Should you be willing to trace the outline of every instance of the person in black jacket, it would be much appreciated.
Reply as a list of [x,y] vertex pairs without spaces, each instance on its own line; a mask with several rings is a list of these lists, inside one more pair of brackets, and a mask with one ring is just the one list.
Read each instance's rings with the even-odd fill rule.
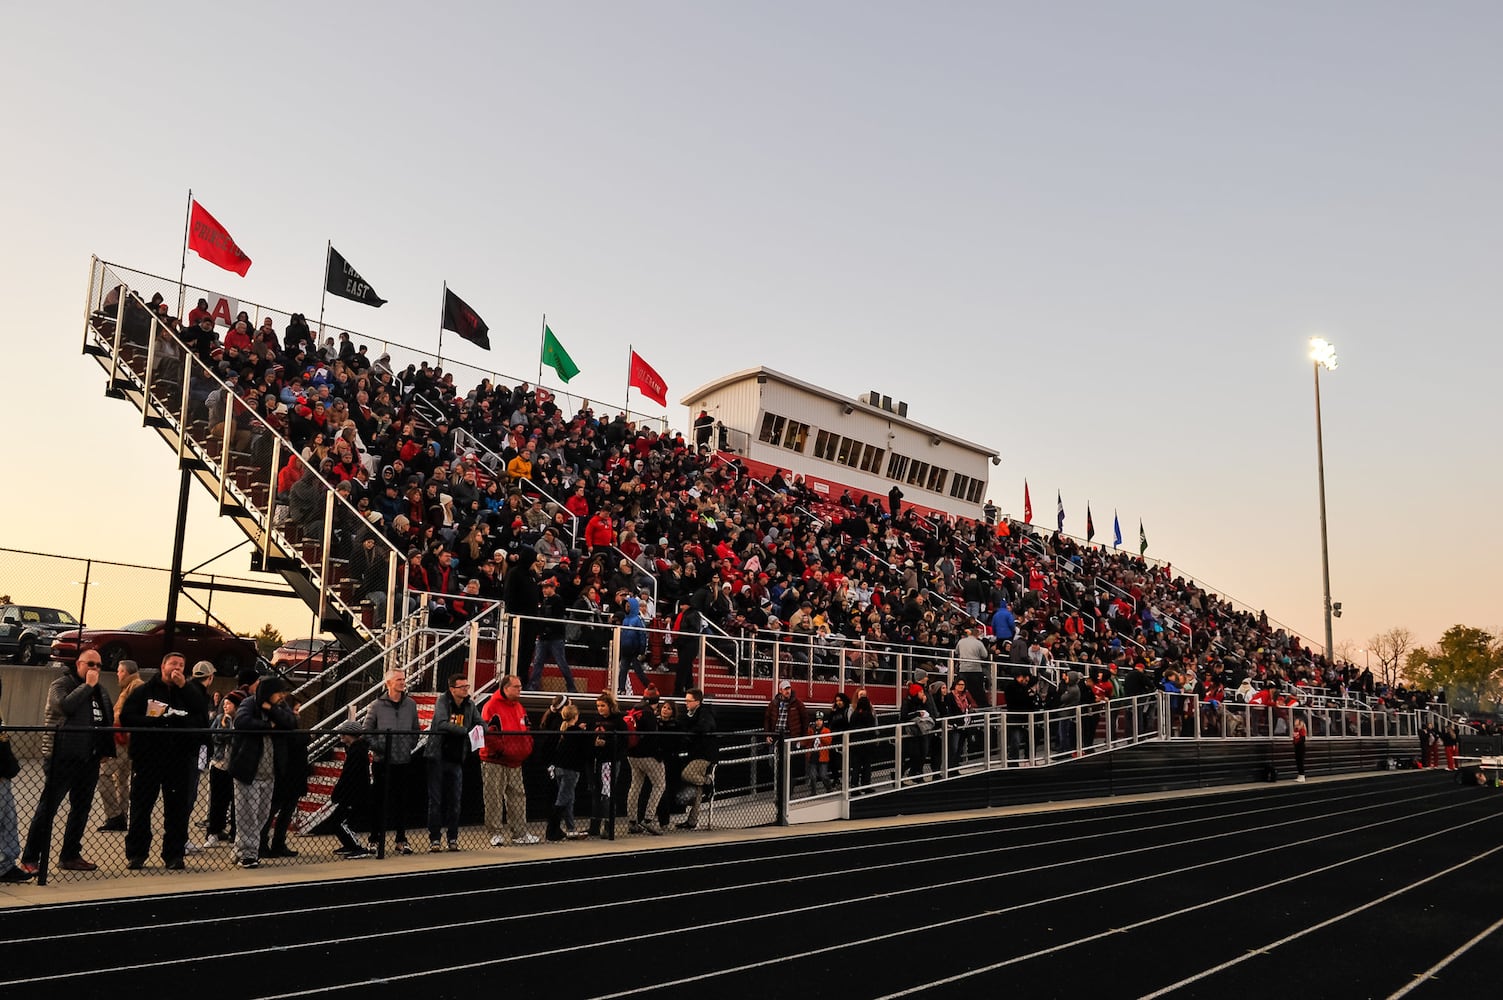
[[288,747],[279,734],[296,730],[297,718],[284,703],[287,693],[285,684],[279,677],[264,677],[257,684],[254,692],[242,700],[236,712],[229,767],[234,783],[237,866],[241,868],[258,868],[263,831],[271,815],[277,776],[285,771]]
[[299,699],[289,693],[285,703],[294,720],[294,729],[279,740],[285,744],[285,751],[279,762],[273,790],[273,815],[261,832],[261,857],[296,857],[298,852],[287,845],[288,832],[299,802],[308,790],[310,735],[298,726],[298,716],[301,706]]
[[614,814],[615,799],[620,783],[626,780],[623,765],[627,742],[625,721],[614,695],[604,690],[596,699],[596,717],[589,727],[594,736],[590,783],[593,794],[590,830],[590,837],[600,836],[603,829],[608,839],[614,839],[614,823],[610,821]]
[[125,848],[128,869],[138,870],[144,866],[152,844],[151,817],[159,795],[163,805],[162,860],[168,869],[181,870],[188,837],[189,820],[197,783],[198,751],[203,742],[202,730],[207,727],[208,708],[202,688],[187,682],[184,657],[181,653],[169,652],[163,659],[157,675],[136,688],[121,708],[120,719],[123,728],[146,730],[131,734],[133,770]]
[[73,667],[53,681],[49,689],[44,720],[54,730],[43,737],[45,783],[31,823],[18,868],[35,875],[43,852],[50,846],[55,815],[64,797],[69,800],[69,812],[58,867],[71,871],[94,871],[98,865],[81,858],[82,842],[99,775],[99,760],[114,753],[113,738],[109,731],[113,713],[98,682],[102,658],[96,650],[86,650],[80,653]]
[[705,790],[712,785],[715,765],[718,761],[718,743],[716,721],[713,711],[704,702],[704,694],[699,688],[690,688],[684,695],[685,716],[681,726],[688,735],[686,753],[687,761],[682,772],[682,780],[692,791],[688,816],[676,826],[683,829],[697,829],[700,807]]
[[[627,802],[628,828],[631,833],[646,832],[660,836],[662,832],[655,819],[664,790],[665,781],[660,742],[656,735],[659,728],[658,706],[661,699],[655,685],[649,683],[639,704],[632,710],[635,733],[627,738],[626,757],[630,768],[631,784]],[[646,806],[639,809],[644,786],[650,786],[651,790]]]
[[334,809],[330,819],[340,846],[333,851],[338,856],[351,860],[373,857],[375,853],[358,839],[350,828],[350,821],[356,818],[365,807],[370,795],[371,783],[370,747],[364,738],[364,731],[359,721],[347,720],[338,725],[335,730],[344,748],[344,761],[338,779],[329,796]]
[[552,724],[557,730],[550,756],[551,763],[550,770],[557,786],[554,808],[550,816],[547,835],[547,840],[580,839],[586,835],[576,830],[574,809],[577,785],[581,775],[589,771],[593,757],[593,740],[585,726],[580,721],[577,707],[565,701],[560,707]]

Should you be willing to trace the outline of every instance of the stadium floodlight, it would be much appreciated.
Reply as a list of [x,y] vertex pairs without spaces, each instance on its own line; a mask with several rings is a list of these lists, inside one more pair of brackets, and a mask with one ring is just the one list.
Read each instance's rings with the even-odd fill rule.
[[1334,345],[1321,337],[1311,337],[1309,343],[1309,356],[1314,364],[1315,408],[1317,439],[1317,456],[1324,607],[1325,655],[1329,662],[1333,656],[1333,631],[1332,627],[1333,611],[1339,618],[1339,605],[1334,606],[1331,599],[1323,454],[1323,442],[1320,395],[1320,372],[1323,367],[1330,372],[1337,368],[1337,358]]
[[1320,337],[1311,337],[1309,343],[1310,349],[1309,356],[1317,365],[1331,371],[1336,370],[1338,363],[1334,345]]

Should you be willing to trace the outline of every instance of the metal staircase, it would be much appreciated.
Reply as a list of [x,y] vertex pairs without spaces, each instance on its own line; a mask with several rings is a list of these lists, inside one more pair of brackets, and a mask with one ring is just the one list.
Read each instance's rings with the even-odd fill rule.
[[[397,579],[401,558],[394,547],[256,410],[256,401],[239,396],[160,319],[148,296],[164,302],[177,294],[176,286],[132,288],[117,270],[96,258],[92,263],[83,352],[96,360],[107,376],[106,395],[129,402],[176,456],[179,466],[215,498],[221,515],[230,518],[255,546],[257,568],[278,573],[317,615],[321,628],[335,635],[346,650],[356,650],[390,628],[401,597]],[[384,582],[351,577],[351,557],[369,535],[388,564]],[[377,591],[385,600],[367,599]]]

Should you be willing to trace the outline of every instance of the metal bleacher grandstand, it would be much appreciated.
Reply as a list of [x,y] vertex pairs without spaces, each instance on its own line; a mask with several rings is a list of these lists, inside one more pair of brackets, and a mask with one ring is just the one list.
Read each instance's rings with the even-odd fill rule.
[[[827,706],[837,692],[863,688],[882,717],[876,729],[800,738],[776,745],[746,741],[744,795],[778,796],[778,818],[795,822],[1000,801],[1034,787],[1046,773],[1058,794],[1159,787],[1241,780],[1259,768],[1287,764],[1288,727],[1296,712],[1304,717],[1330,771],[1377,767],[1401,755],[1430,716],[1346,697],[1328,701],[1312,697],[1258,705],[1166,693],[1024,714],[995,705],[1005,664],[960,662],[954,649],[903,642],[792,640],[787,633],[736,632],[711,625],[690,638],[666,628],[666,610],[660,606],[645,661],[651,678],[667,696],[680,696],[678,676],[685,673],[720,706],[745,706],[745,729],[758,729],[759,712],[786,678],[808,705]],[[177,283],[95,259],[92,263],[83,349],[106,373],[108,395],[126,402],[255,547],[257,568],[280,576],[347,652],[335,663],[299,683],[309,728],[321,734],[377,697],[384,672],[403,669],[424,713],[430,714],[444,672],[467,670],[482,695],[498,675],[531,658],[521,647],[524,619],[494,601],[456,628],[440,628],[431,614],[433,596],[408,590],[401,570],[406,558],[291,442],[165,324],[152,299],[176,303]],[[948,678],[975,672],[979,708],[965,717],[940,719],[930,734],[894,717],[915,674]],[[582,692],[614,688],[622,638],[618,624],[584,623],[568,645],[576,683]],[[322,817],[341,751],[330,736],[313,740],[314,778],[301,810],[311,821]],[[811,788],[798,779],[774,788],[770,774],[799,775],[807,758],[831,756],[833,787]],[[388,568],[380,586],[350,572],[351,558],[369,537]],[[1058,661],[1035,672],[1053,686],[1096,665]],[[471,436],[464,448],[478,452],[483,477],[504,474],[501,456]],[[796,508],[813,525],[837,523],[843,512],[833,503]],[[1074,572],[1070,561],[1036,538],[1023,539],[1062,574]],[[973,626],[983,625],[948,594],[930,590],[931,600]],[[534,708],[564,685],[550,668],[541,690],[529,692]],[[434,427],[444,414],[415,405],[406,416]],[[1165,611],[1162,626],[1188,634],[1190,624]],[[649,583],[655,599],[657,583],[646,567],[617,551]],[[565,511],[566,532],[577,543],[581,519]],[[563,504],[528,482],[533,502]],[[1141,650],[1141,642],[1124,630],[1121,642]],[[1064,598],[1065,612],[1080,610]]]

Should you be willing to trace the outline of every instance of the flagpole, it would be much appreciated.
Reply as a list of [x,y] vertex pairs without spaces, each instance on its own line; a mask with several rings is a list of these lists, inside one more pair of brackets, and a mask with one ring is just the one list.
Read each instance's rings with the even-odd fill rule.
[[534,389],[540,388],[543,365],[543,357],[545,348],[547,327],[546,320],[546,312],[542,316],[542,330],[540,333],[540,344],[538,374]]
[[185,300],[185,286],[184,282],[185,276],[186,258],[191,220],[191,210],[193,201],[191,187],[188,191],[188,202],[185,214],[185,226],[182,253],[180,264],[179,295],[177,314],[181,321],[183,314],[183,308]]
[[628,374],[625,400],[624,415],[629,422],[630,411],[629,406],[631,383],[631,358],[634,351],[633,346],[629,344],[628,369]]
[[440,327],[438,341],[437,366],[441,369],[442,361],[442,338],[444,330],[445,312],[445,307],[447,300],[447,285],[445,280],[443,284],[443,291],[441,299],[441,312]]
[[327,290],[329,271],[329,263],[331,255],[332,243],[331,239],[326,242],[326,259],[325,280],[323,284],[323,293],[321,297],[319,324],[319,338],[323,337],[325,307],[327,296]]

